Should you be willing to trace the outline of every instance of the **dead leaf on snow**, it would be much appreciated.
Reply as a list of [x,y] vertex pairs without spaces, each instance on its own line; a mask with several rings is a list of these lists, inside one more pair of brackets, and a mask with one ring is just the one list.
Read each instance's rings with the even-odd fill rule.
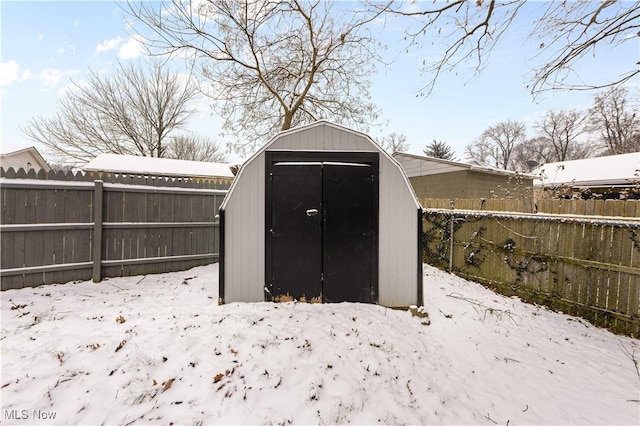
[[175,378],[172,378],[163,383],[163,386],[162,391],[164,392],[170,388],[175,380]]

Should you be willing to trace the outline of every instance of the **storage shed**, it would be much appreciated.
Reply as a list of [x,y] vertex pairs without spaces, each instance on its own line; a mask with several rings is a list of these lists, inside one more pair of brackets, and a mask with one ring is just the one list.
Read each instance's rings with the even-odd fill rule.
[[284,297],[299,300],[331,302],[364,302],[396,307],[422,303],[421,207],[400,165],[365,134],[325,121],[318,122],[279,133],[243,164],[220,208],[221,233],[219,294],[223,303],[269,301]]

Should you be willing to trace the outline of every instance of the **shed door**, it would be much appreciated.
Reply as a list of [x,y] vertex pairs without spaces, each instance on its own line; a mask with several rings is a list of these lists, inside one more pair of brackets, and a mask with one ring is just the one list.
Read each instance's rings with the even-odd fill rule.
[[324,209],[323,244],[323,294],[325,301],[372,302],[373,249],[372,245],[374,228],[373,219],[373,190],[371,166],[362,164],[324,163],[323,172],[323,195]]
[[322,294],[321,278],[322,274],[322,229],[321,225],[322,193],[322,163],[279,163],[274,165],[272,179],[272,226],[271,230],[272,244],[271,262],[273,275],[271,292],[273,296],[289,295],[298,300],[303,296],[309,300]]
[[367,164],[341,163],[316,163],[282,162],[273,165],[272,185],[271,248],[272,296],[289,295],[298,300],[303,297],[309,300],[321,296],[323,301],[332,302],[350,301],[355,302],[372,302],[373,296],[374,251],[373,236],[375,231],[372,174],[371,166]]

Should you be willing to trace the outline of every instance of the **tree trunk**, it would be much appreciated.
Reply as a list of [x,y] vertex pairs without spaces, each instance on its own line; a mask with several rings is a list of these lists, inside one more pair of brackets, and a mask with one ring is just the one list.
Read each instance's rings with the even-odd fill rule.
[[291,128],[292,121],[293,117],[293,111],[286,111],[284,116],[283,123],[281,129],[281,131],[287,130]]

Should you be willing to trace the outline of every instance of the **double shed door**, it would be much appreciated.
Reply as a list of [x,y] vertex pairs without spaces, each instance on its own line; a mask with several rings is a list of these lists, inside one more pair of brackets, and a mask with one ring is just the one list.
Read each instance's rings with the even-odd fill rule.
[[275,161],[271,163],[269,200],[271,205],[271,214],[267,216],[267,252],[267,285],[271,297],[287,295],[295,299],[318,300],[325,302],[377,302],[377,187],[377,155],[374,161],[349,162],[343,161]]

